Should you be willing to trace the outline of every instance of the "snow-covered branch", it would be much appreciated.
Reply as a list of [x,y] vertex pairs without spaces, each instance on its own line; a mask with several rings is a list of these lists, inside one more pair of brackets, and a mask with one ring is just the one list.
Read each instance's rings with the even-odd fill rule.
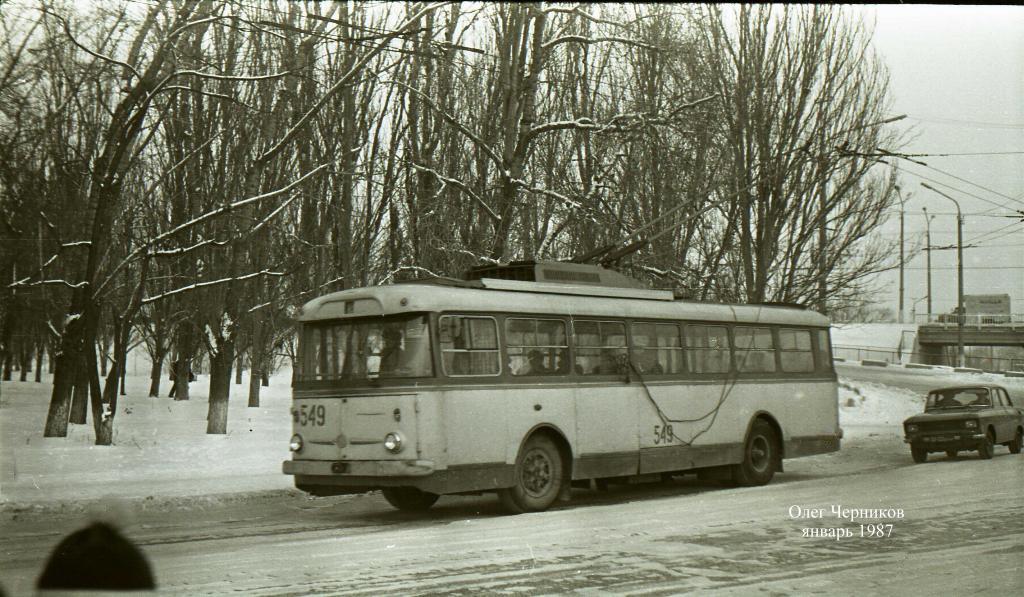
[[29,277],[12,283],[8,285],[8,288],[23,287],[32,287],[46,285],[62,285],[72,289],[80,288],[88,285],[88,282],[84,281],[76,283],[71,283],[62,279],[55,279],[41,280],[33,282],[26,282],[31,278]]
[[147,297],[141,301],[141,304],[147,304],[161,300],[168,297],[199,289],[235,281],[240,281],[264,275],[280,277],[286,274],[282,272],[275,272],[266,269],[244,275],[193,284],[189,286],[176,289],[151,297]]
[[660,114],[652,112],[636,112],[616,114],[603,123],[598,123],[587,117],[580,117],[573,120],[552,121],[534,126],[526,132],[523,138],[523,142],[529,141],[540,135],[553,131],[573,129],[578,130],[588,130],[600,133],[605,132],[623,132],[641,126],[663,125],[673,121],[681,112],[701,105],[717,98],[718,93],[710,96],[680,105],[665,114]]
[[43,8],[42,12],[57,19],[61,24],[65,33],[74,45],[94,57],[119,66],[128,70],[138,79],[142,78],[141,74],[131,65],[125,62],[97,52],[80,43],[71,31],[68,21],[58,14],[49,11]]
[[169,249],[153,251],[148,255],[157,257],[180,256],[200,248],[208,246],[216,246],[218,247],[227,245],[228,241],[205,240],[188,247],[182,247],[174,249]]
[[423,272],[431,276],[439,278],[443,278],[445,277],[430,270],[419,266],[401,266],[386,273],[386,274],[378,283],[378,285],[386,282],[391,279],[397,274],[404,271],[408,271]]
[[501,222],[501,216],[494,211],[486,202],[459,180],[445,176],[434,170],[410,161],[410,163],[416,169],[428,173],[432,175],[445,185],[450,184],[463,192],[469,196],[481,206],[494,221]]
[[503,161],[499,154],[478,136],[455,118],[436,105],[429,97],[417,89],[403,83],[395,81],[397,85],[401,86],[414,93],[426,104],[443,118],[447,122],[453,126],[460,132],[476,144],[499,168],[503,168]]
[[579,209],[584,209],[584,206],[566,196],[554,191],[540,187],[530,186],[525,180],[513,178],[511,181],[520,186],[525,190],[529,192],[543,194],[552,197],[572,206]]
[[112,270],[105,281],[99,285],[94,293],[95,297],[112,282],[118,272],[129,263],[151,250],[151,248],[181,232],[204,222],[247,205],[287,193],[314,175],[325,169],[330,164],[322,164],[283,188],[238,201],[234,203],[209,211],[151,239],[138,247],[127,256],[116,266]]
[[568,8],[563,7],[560,5],[555,5],[544,9],[544,12],[549,14],[553,13],[570,14],[577,15],[585,19],[595,23],[606,24],[622,28],[626,27],[625,24],[596,17],[584,11],[580,5],[578,5]]
[[182,70],[173,72],[171,77],[188,76],[193,76],[221,81],[260,81],[271,80],[281,78],[296,71],[292,70],[269,74],[270,75],[223,75],[192,70]]
[[579,35],[564,35],[546,42],[542,45],[542,49],[546,51],[557,45],[565,43],[577,43],[589,45],[596,43],[604,43],[609,42],[626,44],[654,51],[660,51],[658,47],[642,42],[626,38],[611,36],[591,37],[587,37]]

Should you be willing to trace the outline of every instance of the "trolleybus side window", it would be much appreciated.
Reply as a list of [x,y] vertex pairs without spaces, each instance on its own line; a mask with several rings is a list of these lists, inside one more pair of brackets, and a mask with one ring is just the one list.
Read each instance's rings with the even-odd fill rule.
[[816,360],[817,370],[822,371],[832,371],[833,367],[829,334],[828,330],[822,329],[817,331]]
[[695,373],[726,373],[730,371],[730,354],[728,330],[725,326],[699,325],[686,325],[685,336],[689,371]]
[[734,330],[734,342],[737,370],[741,372],[776,372],[775,353],[775,348],[771,329],[763,327],[748,327],[736,326]]
[[811,334],[809,330],[804,330],[780,328],[778,332],[781,368],[783,372],[814,372],[814,367]]
[[684,372],[684,360],[679,327],[674,324],[658,324],[642,322],[634,322],[631,327],[632,346],[633,350],[633,363],[642,374],[675,374]]
[[575,372],[584,375],[615,375],[625,372],[626,346],[625,326],[623,322],[600,321],[573,321],[575,349]]
[[492,317],[479,317],[455,315],[446,315],[439,318],[439,332],[443,366],[446,374],[450,376],[493,376],[500,374],[500,364],[496,320]]
[[568,344],[564,321],[549,319],[506,318],[505,322],[507,351],[510,371],[514,376],[563,374],[569,372],[568,351]]

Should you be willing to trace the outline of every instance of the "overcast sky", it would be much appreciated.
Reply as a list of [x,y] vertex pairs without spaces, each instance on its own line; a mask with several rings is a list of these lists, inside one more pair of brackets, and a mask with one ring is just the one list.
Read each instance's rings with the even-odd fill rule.
[[[979,245],[964,250],[965,294],[1010,294],[1014,312],[1024,313],[1024,222],[1004,216],[1024,208],[1024,8],[1012,6],[977,6],[883,5],[851,8],[869,23],[875,20],[874,46],[890,71],[891,115],[908,114],[898,125],[917,134],[904,151],[910,153],[977,153],[989,155],[932,156],[917,158],[928,166],[901,161],[901,186],[905,200],[907,244],[923,245],[925,222],[922,207],[937,215],[931,222],[932,245],[956,245],[956,224],[954,203],[921,186],[923,181],[957,199],[965,215],[964,245]],[[933,312],[947,312],[956,305],[956,250],[932,251]],[[924,252],[905,265],[905,310],[909,319],[911,307],[918,298],[917,313],[925,313],[926,279]],[[876,302],[898,310],[898,272],[883,274],[884,289]],[[892,239],[899,236],[898,213],[879,232]]]

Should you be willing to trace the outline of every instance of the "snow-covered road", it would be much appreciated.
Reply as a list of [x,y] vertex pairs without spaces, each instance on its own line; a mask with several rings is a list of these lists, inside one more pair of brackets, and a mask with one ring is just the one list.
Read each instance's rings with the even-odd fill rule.
[[[841,421],[847,436],[839,453],[786,461],[786,472],[765,488],[729,489],[688,476],[660,484],[612,487],[608,492],[574,490],[571,502],[544,513],[506,517],[493,496],[445,497],[426,515],[394,512],[379,494],[312,499],[290,490],[277,472],[287,436],[287,390],[271,388],[260,412],[234,406],[228,437],[202,435],[205,401],[179,402],[134,397],[124,402],[117,447],[93,448],[81,427],[65,440],[42,440],[32,418],[46,405],[25,386],[4,386],[2,477],[0,481],[0,585],[10,596],[29,595],[48,554],[60,538],[95,516],[115,519],[151,558],[163,594],[217,595],[582,593],[676,594],[692,590],[748,595],[753,590],[767,594],[1018,594],[1024,587],[1024,456],[1011,456],[1003,446],[989,462],[970,452],[953,461],[935,454],[926,465],[914,465],[900,437],[899,421],[922,406],[917,392],[860,380],[860,372],[844,378],[840,393]],[[858,520],[833,514],[833,509],[902,510],[902,517]]]
[[[575,490],[572,502],[542,514],[502,516],[493,496],[445,498],[427,515],[413,516],[392,511],[378,494],[314,500],[278,492],[191,506],[183,502],[163,510],[133,504],[120,513],[127,530],[152,559],[160,586],[168,594],[250,594],[255,595],[481,593],[519,592],[533,594],[588,592],[671,594],[698,589],[746,593],[754,586],[781,592],[956,594],[972,592],[1015,593],[1024,583],[1024,458],[1001,449],[992,461],[982,461],[972,454],[952,461],[941,457],[925,465],[912,465],[895,437],[879,430],[854,441],[841,453],[787,462],[788,471],[766,488],[726,489],[688,477],[668,483],[614,488],[607,492]],[[5,562],[2,582],[14,595],[27,594],[48,550],[76,515],[59,512],[8,514],[0,546]],[[832,508],[903,510],[903,518],[851,520],[833,515]],[[883,537],[861,537],[861,524],[887,523]],[[853,536],[836,539],[834,529],[848,530]],[[806,516],[822,509],[822,519]]]

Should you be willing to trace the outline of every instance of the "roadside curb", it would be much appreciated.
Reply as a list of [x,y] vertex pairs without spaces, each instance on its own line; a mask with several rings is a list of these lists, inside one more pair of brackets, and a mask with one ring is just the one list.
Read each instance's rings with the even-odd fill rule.
[[866,366],[887,367],[889,362],[878,360],[870,360],[866,359],[861,361],[861,366]]

